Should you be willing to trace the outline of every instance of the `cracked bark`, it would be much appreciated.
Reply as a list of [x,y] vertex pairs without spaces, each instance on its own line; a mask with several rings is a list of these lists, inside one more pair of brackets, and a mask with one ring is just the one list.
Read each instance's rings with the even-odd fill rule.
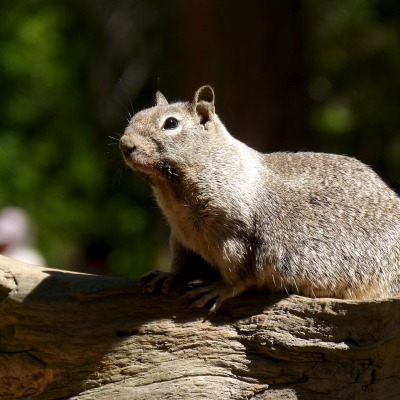
[[246,294],[226,303],[218,316],[204,321],[208,310],[190,310],[181,290],[167,295],[142,296],[134,280],[88,275],[31,266],[0,256],[0,399],[32,398],[45,399],[166,399],[397,399],[400,392],[400,298],[371,301],[344,301],[332,299],[311,299],[298,296],[270,295],[263,293]]

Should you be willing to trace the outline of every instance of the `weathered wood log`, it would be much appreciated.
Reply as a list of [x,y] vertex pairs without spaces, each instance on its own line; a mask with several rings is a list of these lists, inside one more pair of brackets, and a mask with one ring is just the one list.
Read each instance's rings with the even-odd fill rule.
[[33,398],[50,399],[262,399],[398,399],[400,395],[400,298],[372,301],[344,301],[332,299],[311,299],[298,296],[248,294],[226,302],[218,316],[207,319],[207,310],[192,310],[180,291],[167,295],[142,295],[134,280],[81,274],[32,266],[0,256],[0,399]]

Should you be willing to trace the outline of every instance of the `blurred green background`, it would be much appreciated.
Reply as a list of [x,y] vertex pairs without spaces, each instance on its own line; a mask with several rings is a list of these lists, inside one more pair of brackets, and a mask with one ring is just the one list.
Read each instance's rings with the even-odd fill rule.
[[36,232],[36,245],[52,267],[135,277],[157,266],[167,267],[167,226],[152,197],[150,188],[123,165],[117,143],[131,114],[152,104],[155,92],[159,88],[170,100],[189,99],[197,88],[208,82],[216,89],[217,111],[232,134],[261,151],[298,150],[334,152],[357,157],[394,181],[400,181],[400,6],[399,0],[295,1],[267,1],[205,0],[201,1],[169,0],[71,0],[67,1],[33,0],[9,1],[2,0],[0,27],[0,207],[14,205],[22,207],[30,216]]

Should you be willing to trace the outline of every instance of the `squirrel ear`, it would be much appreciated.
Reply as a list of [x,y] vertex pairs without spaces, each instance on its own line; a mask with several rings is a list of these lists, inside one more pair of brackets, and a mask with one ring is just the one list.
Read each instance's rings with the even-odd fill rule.
[[194,96],[194,101],[192,101],[196,104],[200,102],[200,101],[204,101],[210,103],[214,106],[214,102],[215,98],[214,92],[211,86],[207,85],[199,88],[196,92]]
[[168,105],[168,102],[164,96],[160,91],[157,91],[156,94],[156,105],[159,106],[163,106]]
[[211,86],[206,85],[199,88],[194,95],[193,104],[195,112],[199,115],[200,119],[200,123],[204,125],[207,122],[212,119],[215,112],[215,105],[214,107],[215,97],[214,92]]

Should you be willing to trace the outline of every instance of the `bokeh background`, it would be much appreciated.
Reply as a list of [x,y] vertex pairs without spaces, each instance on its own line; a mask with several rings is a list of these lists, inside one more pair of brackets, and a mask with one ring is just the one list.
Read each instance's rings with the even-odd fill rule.
[[394,181],[400,181],[400,4],[397,0],[348,0],[344,1],[294,0],[254,0],[246,2],[233,0],[67,0],[32,0],[10,1],[2,0],[0,13],[0,207],[12,205],[21,207],[30,215],[36,236],[35,244],[52,267],[135,277],[149,269],[168,266],[167,226],[152,197],[150,188],[123,165],[117,143],[132,113],[153,104],[155,90],[160,89],[169,100],[190,99],[197,88],[206,83],[213,85],[216,91],[217,112],[233,135],[261,151],[298,150],[333,152],[357,157]]

